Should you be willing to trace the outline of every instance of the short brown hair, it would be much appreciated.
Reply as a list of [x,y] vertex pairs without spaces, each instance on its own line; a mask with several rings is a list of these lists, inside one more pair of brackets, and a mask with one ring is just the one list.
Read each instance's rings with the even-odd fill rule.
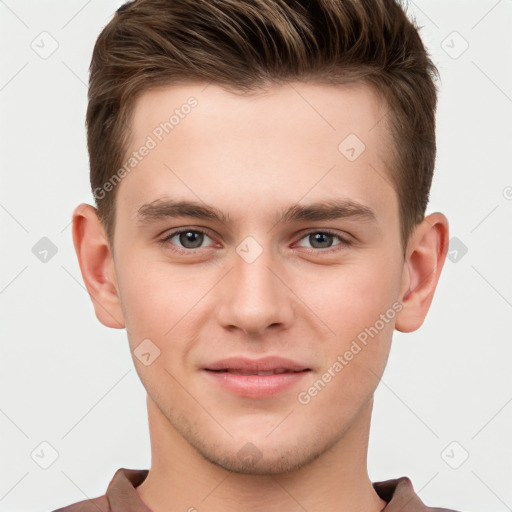
[[435,81],[438,73],[421,40],[417,27],[398,0],[136,0],[122,5],[98,37],[91,60],[87,127],[91,185],[100,217],[111,243],[114,235],[116,186],[107,195],[102,188],[122,165],[129,145],[130,120],[136,97],[153,86],[196,81],[215,83],[232,90],[247,92],[268,85],[300,80],[339,84],[360,82],[370,84],[385,98],[389,111],[387,122],[393,142],[392,152],[393,171],[390,176],[398,196],[402,245],[404,249],[415,225],[423,220],[428,202],[436,156],[435,119],[437,92]]

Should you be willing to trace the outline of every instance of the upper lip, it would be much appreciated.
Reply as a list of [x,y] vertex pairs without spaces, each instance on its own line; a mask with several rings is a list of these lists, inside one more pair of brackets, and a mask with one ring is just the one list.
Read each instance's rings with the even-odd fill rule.
[[272,371],[275,370],[300,371],[309,370],[310,368],[293,360],[277,356],[269,356],[257,359],[253,359],[244,357],[233,357],[222,359],[208,365],[205,369],[208,370],[226,370],[246,372]]

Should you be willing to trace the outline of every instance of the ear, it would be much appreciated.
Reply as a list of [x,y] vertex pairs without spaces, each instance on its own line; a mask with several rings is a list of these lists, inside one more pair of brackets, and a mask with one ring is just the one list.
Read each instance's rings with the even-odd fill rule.
[[96,316],[101,323],[108,327],[117,328],[125,328],[125,323],[119,297],[112,253],[105,231],[98,217],[96,208],[88,204],[81,204],[73,211],[73,240],[83,279],[94,306]]
[[442,213],[435,213],[428,216],[417,226],[412,235],[407,246],[400,298],[403,308],[396,317],[395,328],[402,332],[411,332],[417,330],[423,323],[431,304],[438,281],[447,255],[449,240],[449,227],[447,218]]

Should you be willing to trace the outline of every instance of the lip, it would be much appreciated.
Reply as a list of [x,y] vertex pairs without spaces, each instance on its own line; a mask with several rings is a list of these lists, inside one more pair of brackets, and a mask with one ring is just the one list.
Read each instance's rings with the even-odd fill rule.
[[[292,360],[276,356],[269,356],[261,359],[251,359],[243,357],[233,357],[217,361],[202,369],[208,378],[228,391],[242,397],[249,398],[266,398],[274,396],[297,385],[312,369]],[[286,372],[267,375],[246,374],[252,372],[276,371],[284,371]]]

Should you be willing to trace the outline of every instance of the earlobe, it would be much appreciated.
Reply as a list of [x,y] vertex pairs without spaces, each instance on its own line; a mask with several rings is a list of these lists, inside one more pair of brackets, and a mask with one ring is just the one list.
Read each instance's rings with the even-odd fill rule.
[[396,318],[395,328],[402,332],[411,332],[417,330],[424,322],[432,301],[448,251],[449,231],[448,221],[442,213],[435,213],[426,217],[416,228],[409,241],[404,264],[403,285],[401,296],[402,309]]
[[78,259],[83,279],[94,306],[96,316],[101,323],[108,327],[117,328],[124,328],[125,324],[118,293],[111,249],[104,229],[98,217],[96,208],[87,204],[81,204],[73,211],[73,242]]

